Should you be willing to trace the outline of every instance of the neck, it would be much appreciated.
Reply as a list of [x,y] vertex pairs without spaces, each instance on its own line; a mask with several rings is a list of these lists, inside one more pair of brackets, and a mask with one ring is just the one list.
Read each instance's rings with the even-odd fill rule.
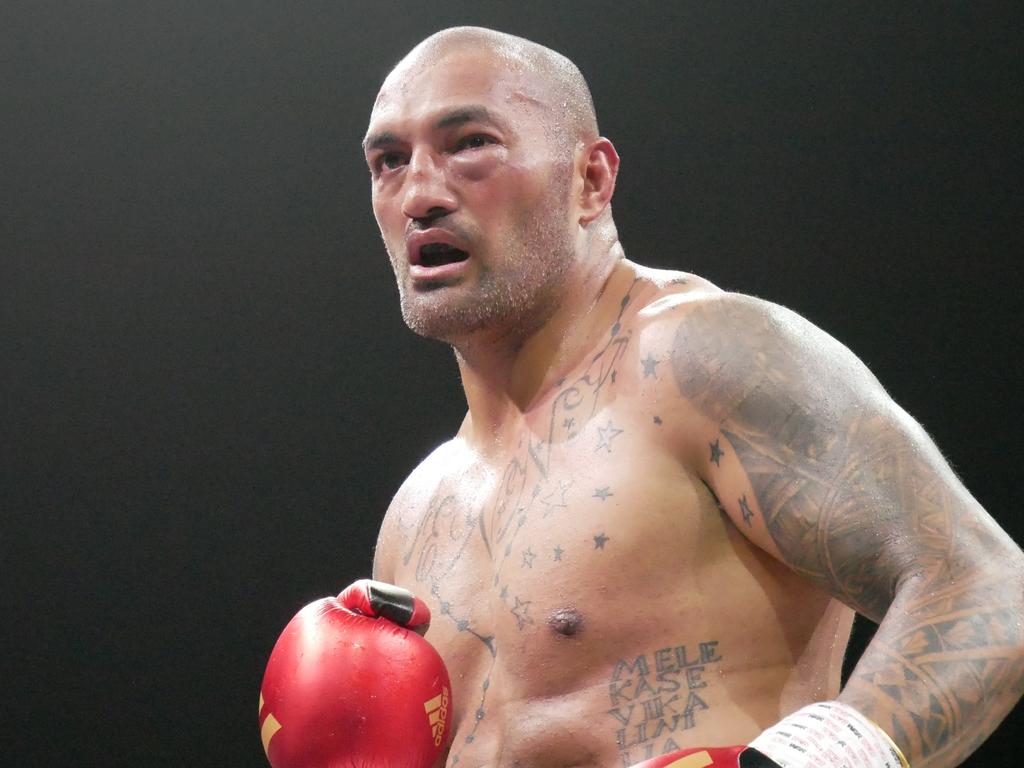
[[607,258],[580,268],[569,275],[566,289],[553,313],[537,327],[514,334],[503,332],[461,340],[454,345],[469,411],[460,433],[484,453],[502,444],[523,416],[560,379],[573,369],[604,333],[619,311],[619,296],[632,282],[634,271],[616,240],[608,249]]

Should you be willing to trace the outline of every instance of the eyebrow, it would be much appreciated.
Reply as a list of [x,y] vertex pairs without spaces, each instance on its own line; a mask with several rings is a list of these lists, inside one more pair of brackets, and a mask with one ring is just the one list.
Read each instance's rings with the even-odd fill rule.
[[[457,108],[443,114],[434,124],[434,130],[442,130],[463,124],[476,122],[493,125],[502,129],[506,129],[505,123],[482,105],[470,105]],[[368,135],[362,143],[364,151],[368,151],[397,143],[401,140],[395,133],[386,131]]]
[[398,138],[396,134],[389,132],[382,132],[375,134],[367,135],[362,144],[364,151],[368,151],[382,147],[394,144],[398,142]]
[[483,106],[471,105],[464,107],[458,108],[442,116],[435,125],[435,129],[443,129],[471,122],[481,122],[503,127],[503,123]]

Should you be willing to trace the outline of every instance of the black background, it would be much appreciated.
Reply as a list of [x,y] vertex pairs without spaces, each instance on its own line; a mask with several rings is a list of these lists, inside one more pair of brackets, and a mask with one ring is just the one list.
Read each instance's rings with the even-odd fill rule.
[[[0,11],[0,234],[2,465],[2,738],[5,762],[14,765],[263,766],[256,705],[263,666],[279,630],[301,605],[368,573],[377,524],[394,490],[418,459],[456,428],[465,405],[449,350],[411,335],[400,322],[394,285],[370,210],[368,176],[358,147],[377,87],[392,65],[419,39],[448,24],[481,23],[547,43],[576,60],[592,85],[601,125],[624,159],[614,208],[627,255],[643,263],[694,271],[724,286],[793,307],[852,347],[935,438],[977,498],[1019,540],[1024,532],[1019,509],[1021,307],[1018,263],[1022,256],[1022,14],[1018,3],[685,2],[658,4],[571,2],[545,4],[280,2],[6,2]],[[970,766],[997,765],[1017,738],[1009,721]]]

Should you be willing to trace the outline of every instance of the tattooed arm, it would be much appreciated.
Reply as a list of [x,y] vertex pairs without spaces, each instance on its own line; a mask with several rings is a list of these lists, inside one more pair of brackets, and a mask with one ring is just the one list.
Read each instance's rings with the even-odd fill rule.
[[991,733],[1020,698],[1024,683],[1024,558],[1020,550],[963,487],[923,429],[890,399],[874,377],[844,346],[790,311],[749,297],[720,294],[681,308],[673,344],[674,379],[696,421],[701,440],[698,469],[736,526],[755,543],[880,626],[839,698],[886,729],[916,768],[956,766]]

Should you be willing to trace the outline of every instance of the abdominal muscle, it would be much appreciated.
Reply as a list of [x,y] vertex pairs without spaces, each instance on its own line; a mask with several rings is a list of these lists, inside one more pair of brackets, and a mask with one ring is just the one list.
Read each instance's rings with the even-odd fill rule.
[[[617,768],[681,749],[746,743],[790,711],[812,701],[833,698],[838,691],[838,673],[824,648],[805,652],[818,657],[801,659],[795,667],[789,658],[768,658],[767,649],[746,650],[734,632],[715,633],[722,641],[704,640],[673,645],[662,639],[649,648],[635,648],[614,663],[595,659],[590,672],[563,684],[556,680],[554,665],[538,663],[532,676],[512,672],[500,663],[483,664],[488,685],[485,692],[478,684],[461,685],[464,693],[476,689],[477,696],[462,702],[447,765],[480,768],[524,766],[535,768]],[[828,610],[832,633],[842,623],[846,609]]]
[[[571,768],[619,768],[680,749],[747,743],[766,727],[804,704],[837,696],[842,659],[853,613],[748,544],[716,510],[704,509],[708,519],[702,563],[677,562],[678,572],[651,584],[651,571],[634,564],[628,571],[609,557],[607,573],[589,564],[583,573],[567,573],[563,582],[551,574],[529,586],[497,584],[490,591],[477,584],[456,604],[472,608],[469,626],[450,619],[460,609],[434,596],[427,601],[441,618],[427,635],[448,663],[453,678],[454,732],[446,765],[452,768]],[[519,623],[509,609],[511,593],[530,595],[529,623]],[[655,551],[644,561],[656,570],[666,567],[662,557]]]
[[[456,750],[455,746],[465,741],[466,729],[474,730],[471,723],[466,723],[457,731],[447,766],[561,768],[608,768],[631,765],[654,756],[689,747],[746,743],[761,730],[749,708],[763,708],[766,703],[749,699],[744,707],[703,689],[689,689],[684,681],[680,689],[666,695],[664,681],[661,696],[651,695],[635,703],[635,711],[622,706],[616,719],[609,717],[608,683],[601,683],[587,689],[546,698],[505,699],[495,695],[486,717],[477,727],[472,743]],[[722,682],[721,674],[713,673],[718,680],[700,681],[709,688]],[[779,670],[764,670],[758,677],[778,677]],[[659,682],[652,678],[650,682],[657,691]]]

